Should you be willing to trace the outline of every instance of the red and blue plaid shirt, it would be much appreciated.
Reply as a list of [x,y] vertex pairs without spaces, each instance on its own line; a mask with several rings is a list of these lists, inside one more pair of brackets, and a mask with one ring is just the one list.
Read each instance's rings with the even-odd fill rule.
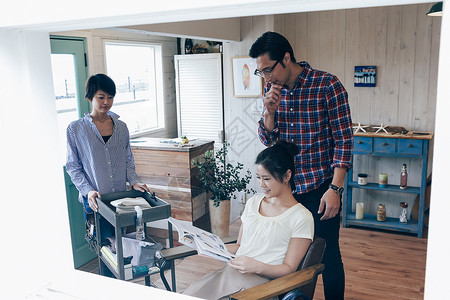
[[[353,143],[352,123],[347,93],[344,87],[337,77],[329,73],[313,69],[307,62],[300,62],[299,65],[304,68],[291,91],[284,86],[281,92],[281,102],[275,114],[275,128],[271,133],[264,129],[263,116],[259,122],[259,133],[260,139],[264,145],[269,146],[278,139],[295,142],[300,150],[295,161],[296,168],[295,181],[297,193],[304,193],[316,189],[326,180],[332,177],[335,167],[350,169]],[[270,85],[266,83],[265,92],[270,89]]]

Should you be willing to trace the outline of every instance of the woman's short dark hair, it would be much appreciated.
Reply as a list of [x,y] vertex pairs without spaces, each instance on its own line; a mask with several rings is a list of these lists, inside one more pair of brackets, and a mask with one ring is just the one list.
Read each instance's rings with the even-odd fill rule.
[[116,86],[113,80],[108,76],[104,74],[99,73],[99,74],[94,75],[89,78],[86,84],[86,91],[85,98],[88,99],[92,99],[99,89],[100,90],[114,97],[116,93]]
[[283,182],[283,178],[287,171],[287,170],[291,170],[291,174],[290,183],[292,189],[295,190],[294,176],[295,174],[295,161],[294,163],[295,156],[300,152],[296,144],[280,140],[270,147],[265,149],[259,153],[256,159],[255,164],[263,166],[274,178],[280,182]]
[[282,62],[283,59],[286,52],[290,53],[291,61],[296,63],[296,60],[294,56],[293,50],[289,42],[285,37],[278,33],[269,31],[262,35],[254,42],[249,51],[249,57],[256,58],[263,55],[267,53],[270,59],[276,61]]

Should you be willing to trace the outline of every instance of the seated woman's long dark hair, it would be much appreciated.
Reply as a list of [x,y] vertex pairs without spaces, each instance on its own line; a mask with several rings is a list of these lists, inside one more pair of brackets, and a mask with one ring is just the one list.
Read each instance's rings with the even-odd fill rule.
[[288,142],[284,141],[277,141],[275,144],[259,153],[256,159],[255,163],[263,166],[274,178],[280,182],[283,182],[283,178],[287,171],[287,170],[291,170],[292,175],[290,179],[290,183],[292,190],[295,190],[294,176],[295,174],[295,165],[294,161],[295,157],[299,152],[298,146],[293,143]]

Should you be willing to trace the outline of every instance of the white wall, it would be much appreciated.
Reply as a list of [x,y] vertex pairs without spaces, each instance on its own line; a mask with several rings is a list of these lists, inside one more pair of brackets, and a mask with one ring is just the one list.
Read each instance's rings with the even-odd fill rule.
[[3,231],[1,253],[3,270],[7,271],[8,280],[3,284],[0,293],[21,298],[32,291],[47,285],[50,278],[64,273],[73,268],[67,208],[65,198],[62,163],[55,159],[61,157],[57,140],[57,129],[56,108],[54,98],[48,33],[42,32],[0,31],[0,63],[1,67],[0,80],[0,135],[1,145],[0,162],[2,177],[0,184],[2,208],[1,227]]
[[435,141],[433,171],[433,183],[431,195],[430,217],[428,241],[425,283],[425,299],[443,299],[448,297],[448,279],[444,274],[450,267],[450,259],[448,254],[450,247],[448,216],[448,172],[450,165],[450,159],[449,152],[450,142],[448,132],[448,114],[450,110],[450,103],[448,100],[448,83],[450,80],[450,75],[448,71],[450,68],[450,18],[449,1],[444,1],[444,13],[442,20],[441,40],[439,62],[438,82],[436,112]]

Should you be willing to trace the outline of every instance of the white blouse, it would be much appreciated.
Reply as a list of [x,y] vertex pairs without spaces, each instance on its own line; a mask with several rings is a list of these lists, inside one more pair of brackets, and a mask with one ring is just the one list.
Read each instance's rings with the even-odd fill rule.
[[243,213],[241,217],[243,229],[241,244],[235,256],[247,256],[268,264],[275,265],[282,264],[286,255],[291,238],[305,238],[313,240],[314,234],[314,222],[313,217],[309,210],[299,203],[291,207],[279,215],[271,217],[262,216],[259,212],[259,208],[262,201],[266,195],[257,195],[248,200]]

